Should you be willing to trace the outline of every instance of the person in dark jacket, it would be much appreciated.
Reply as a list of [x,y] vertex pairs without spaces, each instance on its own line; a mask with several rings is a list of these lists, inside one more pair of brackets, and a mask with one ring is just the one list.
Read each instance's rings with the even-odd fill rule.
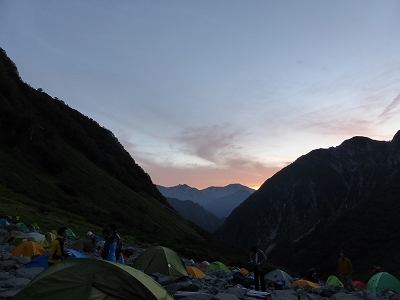
[[57,237],[53,241],[51,244],[49,254],[48,265],[51,266],[57,263],[61,262],[61,258],[64,256],[65,257],[70,257],[71,254],[65,250],[65,240],[67,236],[67,227],[62,227],[58,229],[57,233]]
[[108,225],[106,229],[112,234],[114,235],[117,240],[116,259],[117,262],[124,264],[124,259],[122,253],[123,252],[122,245],[122,240],[120,236],[117,232],[117,226],[113,223],[112,223]]
[[265,272],[264,268],[267,262],[267,258],[262,250],[260,250],[258,246],[254,245],[251,250],[250,259],[250,260],[254,267],[254,272],[255,290],[259,292],[260,285],[261,283],[261,289],[262,291],[266,291],[266,285],[264,275],[265,277]]
[[102,232],[105,243],[102,249],[101,256],[103,259],[108,261],[115,262],[117,261],[116,257],[116,253],[118,245],[118,239],[115,235],[110,232],[108,228],[104,228]]

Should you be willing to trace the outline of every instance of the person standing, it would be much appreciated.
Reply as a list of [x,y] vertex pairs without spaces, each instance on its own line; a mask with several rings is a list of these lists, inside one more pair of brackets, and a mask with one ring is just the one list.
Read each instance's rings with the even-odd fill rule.
[[64,256],[65,257],[70,257],[70,253],[68,253],[65,249],[65,240],[67,236],[67,227],[60,227],[57,232],[57,236],[51,244],[50,248],[49,253],[48,265],[51,266],[57,263],[61,262],[61,258]]
[[118,244],[118,240],[116,236],[107,228],[104,228],[102,232],[105,243],[102,249],[101,256],[103,259],[108,261],[115,262],[117,261],[116,256],[116,252]]
[[124,264],[124,259],[122,253],[123,252],[122,247],[122,240],[120,236],[117,232],[117,226],[113,223],[112,223],[108,225],[106,229],[113,235],[114,235],[116,240],[117,240],[116,257],[116,261],[122,264]]
[[265,272],[264,268],[267,262],[267,258],[262,250],[260,250],[258,246],[254,245],[251,249],[250,260],[254,267],[254,271],[255,289],[258,292],[261,284],[261,291],[266,291],[266,285],[264,275],[265,277]]
[[352,283],[352,279],[351,275],[353,271],[353,267],[351,261],[345,256],[345,252],[342,250],[340,253],[340,257],[338,261],[338,270],[341,282],[343,283],[344,287],[347,291],[354,291],[354,288]]

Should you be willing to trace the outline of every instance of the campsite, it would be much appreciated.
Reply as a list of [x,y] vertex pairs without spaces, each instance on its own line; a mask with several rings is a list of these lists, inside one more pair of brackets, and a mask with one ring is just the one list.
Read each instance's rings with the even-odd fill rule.
[[96,247],[87,247],[87,238],[78,236],[70,229],[66,242],[67,249],[71,254],[70,258],[48,268],[48,248],[54,238],[51,232],[36,231],[32,232],[23,232],[25,227],[17,226],[10,221],[6,224],[3,220],[0,229],[0,299],[137,299],[162,300],[183,299],[187,300],[204,299],[214,300],[289,299],[354,299],[400,299],[400,281],[389,273],[381,272],[373,275],[367,283],[353,281],[355,292],[346,292],[341,282],[334,274],[325,281],[313,282],[300,278],[293,277],[285,271],[276,268],[268,272],[264,277],[267,283],[267,292],[255,291],[253,273],[242,266],[228,266],[220,261],[209,262],[205,261],[196,262],[189,258],[185,258],[170,248],[161,246],[143,248],[133,245],[126,245],[125,264],[109,262],[102,260]]

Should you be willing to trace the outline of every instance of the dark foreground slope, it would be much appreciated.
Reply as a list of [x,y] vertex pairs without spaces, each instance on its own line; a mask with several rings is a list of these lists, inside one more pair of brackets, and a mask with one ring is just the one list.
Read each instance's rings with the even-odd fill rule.
[[0,199],[2,210],[12,215],[20,215],[22,220],[27,223],[34,221],[47,226],[49,230],[65,225],[82,232],[86,229],[76,224],[85,224],[100,228],[110,222],[116,223],[122,235],[130,236],[141,242],[159,244],[175,249],[195,259],[241,259],[243,254],[240,250],[223,243],[217,238],[182,218],[168,203],[152,182],[148,174],[135,162],[111,132],[77,111],[69,107],[62,101],[47,94],[40,89],[34,89],[21,80],[16,67],[0,48]]
[[389,142],[377,141],[364,137],[355,137],[343,142],[341,146],[315,150],[301,157],[266,181],[257,191],[236,208],[217,232],[223,238],[244,248],[252,244],[259,243],[263,249],[268,249],[268,255],[276,264],[285,266],[293,270],[305,270],[315,266],[321,275],[326,277],[332,274],[337,274],[337,258],[341,249],[346,249],[354,264],[356,278],[363,280],[369,279],[373,265],[380,265],[394,275],[400,276],[400,260],[397,254],[400,232],[397,228],[400,215],[400,132]]

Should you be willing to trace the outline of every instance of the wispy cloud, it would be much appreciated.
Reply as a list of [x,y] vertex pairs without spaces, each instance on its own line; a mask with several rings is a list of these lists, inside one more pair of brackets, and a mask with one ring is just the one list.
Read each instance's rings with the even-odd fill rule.
[[384,119],[379,123],[383,123],[387,121],[393,116],[392,112],[400,103],[400,92],[393,100],[383,111],[378,117]]

